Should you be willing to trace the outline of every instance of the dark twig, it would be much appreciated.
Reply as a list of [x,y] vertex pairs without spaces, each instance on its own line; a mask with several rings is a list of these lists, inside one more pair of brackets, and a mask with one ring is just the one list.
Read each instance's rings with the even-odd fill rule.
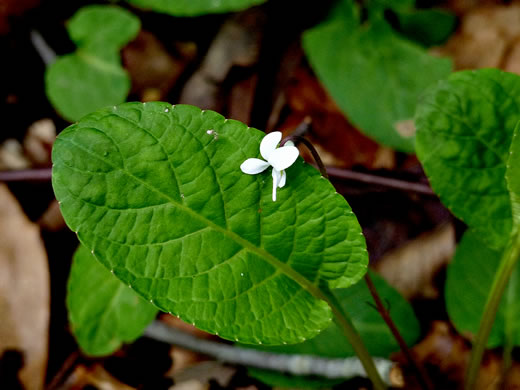
[[367,271],[364,278],[367,286],[375,302],[377,310],[389,328],[406,358],[408,362],[415,372],[420,385],[423,389],[432,390],[434,389],[433,385],[423,367],[415,358],[412,352],[408,347],[406,343],[392,319],[387,309],[383,303],[368,272]]
[[9,182],[32,181],[47,181],[51,180],[51,175],[52,171],[51,168],[42,168],[38,169],[11,170],[0,171],[0,182]]
[[70,354],[64,362],[62,366],[51,381],[46,387],[46,390],[54,390],[58,388],[62,383],[65,377],[71,370],[74,366],[80,356],[79,352],[76,350]]
[[427,184],[417,183],[391,178],[384,177],[366,173],[358,172],[350,170],[333,167],[326,167],[327,171],[331,178],[345,179],[355,181],[371,184],[379,185],[383,187],[393,188],[432,196],[436,195]]
[[322,176],[328,179],[327,170],[322,161],[318,153],[310,141],[301,136],[295,135],[291,135],[281,140],[280,146],[282,146],[289,141],[294,142],[296,146],[299,143],[303,143],[311,153],[315,161]]

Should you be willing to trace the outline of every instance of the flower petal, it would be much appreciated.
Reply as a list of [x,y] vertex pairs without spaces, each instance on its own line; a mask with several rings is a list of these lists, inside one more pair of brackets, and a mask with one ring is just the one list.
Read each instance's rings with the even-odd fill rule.
[[273,166],[276,170],[281,171],[287,168],[293,164],[296,160],[299,154],[299,150],[294,146],[284,146],[273,151],[270,155],[268,160],[269,164]]
[[285,171],[281,171],[281,177],[279,181],[278,186],[280,188],[284,187],[286,183],[286,173]]
[[271,154],[275,150],[282,138],[282,133],[278,131],[269,133],[265,136],[261,142],[260,147],[260,152],[263,158],[267,160]]
[[281,172],[273,168],[272,172],[273,182],[273,190],[272,197],[273,201],[276,201],[276,191],[281,179]]
[[269,163],[260,159],[254,158],[250,158],[246,160],[241,164],[240,168],[244,173],[252,175],[255,174],[262,172],[269,167]]

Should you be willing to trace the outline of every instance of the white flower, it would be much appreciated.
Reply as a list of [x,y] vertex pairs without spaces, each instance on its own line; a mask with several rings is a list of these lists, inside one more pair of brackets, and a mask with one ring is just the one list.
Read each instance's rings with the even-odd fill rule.
[[284,187],[286,180],[286,176],[285,169],[291,166],[297,159],[299,152],[292,142],[288,142],[282,147],[278,148],[278,145],[281,140],[282,136],[281,132],[276,131],[270,133],[264,137],[260,145],[260,153],[266,161],[255,158],[250,158],[246,160],[241,164],[240,169],[245,173],[251,175],[261,173],[272,165],[273,188],[272,199],[276,202],[276,189]]

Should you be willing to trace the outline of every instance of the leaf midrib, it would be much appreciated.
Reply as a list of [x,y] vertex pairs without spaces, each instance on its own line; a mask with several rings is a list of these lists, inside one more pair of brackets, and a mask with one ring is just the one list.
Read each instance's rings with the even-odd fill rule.
[[[158,194],[164,198],[175,207],[177,207],[196,219],[231,239],[241,246],[258,255],[276,268],[280,269],[284,274],[292,279],[316,298],[328,302],[327,297],[317,286],[297,272],[288,265],[279,260],[271,254],[263,249],[257,247],[247,240],[235,233],[219,226],[210,220],[202,216],[183,204],[175,201],[175,200],[129,172],[125,168],[121,168],[116,166],[95,153],[70,139],[62,137],[62,142],[67,142],[80,149],[89,155],[116,170],[120,170],[129,177],[149,189],[149,190]],[[74,130],[70,130],[70,132],[79,131],[79,129]],[[98,129],[99,131],[108,136],[106,133]]]

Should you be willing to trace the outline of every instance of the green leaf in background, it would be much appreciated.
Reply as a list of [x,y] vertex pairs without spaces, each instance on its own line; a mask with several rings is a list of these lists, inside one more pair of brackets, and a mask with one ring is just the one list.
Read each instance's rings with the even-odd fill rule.
[[78,48],[76,52],[59,58],[47,69],[45,79],[47,96],[58,112],[66,119],[72,122],[99,108],[124,102],[130,90],[130,79],[126,71],[122,68],[119,51],[123,46],[136,36],[140,27],[139,19],[124,9],[112,6],[89,6],[81,9],[75,14],[68,25],[68,30],[72,40],[76,42]]
[[141,335],[144,329],[155,317],[158,311],[153,305],[146,301],[125,285],[100,264],[84,246],[80,246],[74,256],[67,291],[67,306],[72,330],[81,349],[88,355],[97,356],[110,355],[124,343],[132,342]]
[[[451,70],[451,62],[447,59],[436,58],[431,56],[423,49],[397,35],[381,17],[375,17],[370,25],[360,25],[354,3],[344,0],[340,5],[341,13],[335,12],[329,20],[320,25],[305,32],[303,39],[303,43],[306,54],[314,70],[337,104],[355,125],[367,135],[384,144],[405,152],[414,152],[414,129],[412,121],[419,95],[432,83],[447,76]],[[351,10],[350,14],[344,11],[348,6]]]
[[113,6],[92,5],[80,9],[67,23],[67,29],[71,39],[75,42],[78,47],[83,48],[95,47],[99,46],[111,51],[118,51],[136,36],[140,28],[140,22],[138,18],[129,12],[121,8]]
[[[476,233],[471,230],[465,233],[458,247],[455,255],[448,269],[445,291],[448,315],[456,328],[461,334],[465,334],[471,338],[475,335],[479,327],[485,304],[497,269],[503,254],[501,250],[496,250],[488,248]],[[502,346],[509,340],[516,346],[520,346],[520,275],[517,268],[513,274],[500,304],[487,345],[490,348]]]
[[455,15],[447,11],[437,9],[411,10],[396,13],[399,24],[399,32],[408,38],[426,47],[442,44],[452,34],[456,27],[457,19]]
[[[362,280],[350,288],[333,290],[334,293],[353,322],[371,355],[379,357],[388,357],[391,353],[399,351],[399,347],[388,327],[375,307],[374,301],[364,280]],[[342,335],[341,329],[334,323],[316,337],[303,343],[292,345],[265,347],[255,347],[269,352],[311,355],[334,358],[355,356],[354,350]],[[410,304],[392,287],[381,277],[375,273],[369,272],[374,284],[383,301],[388,304],[391,317],[408,345],[413,345],[417,340],[420,334],[420,325]],[[302,380],[302,377],[293,377],[264,370],[250,369],[254,376],[270,385],[289,387],[297,388]],[[308,387],[325,387],[335,382],[325,379],[312,378]],[[292,378],[295,382],[291,383]]]
[[272,179],[270,170],[258,175],[244,175],[239,167],[246,159],[259,156],[259,144],[265,134],[236,121],[228,120],[213,111],[202,111],[196,107],[155,103],[129,103],[95,112],[61,133],[53,147],[53,186],[67,224],[106,267],[114,271],[115,275],[160,308],[221,337],[246,343],[282,344],[300,342],[315,336],[330,324],[331,312],[327,303],[322,300],[320,286],[327,283],[330,288],[346,288],[357,282],[365,274],[368,261],[364,239],[359,225],[348,204],[316,170],[299,159],[287,171],[287,185],[278,191],[278,201],[272,202]]
[[238,11],[263,3],[267,0],[196,0],[198,1],[189,0],[126,0],[130,3],[137,6],[157,12],[169,14],[174,16],[185,17],[197,16],[206,14],[219,13]]
[[520,76],[493,69],[457,72],[428,91],[418,107],[416,118],[417,134],[416,151],[434,190],[449,209],[475,231],[488,246],[499,248],[505,245],[510,236],[512,225],[511,204],[505,178],[507,161],[514,129],[520,117]]
[[510,148],[510,153],[507,164],[506,175],[507,187],[509,191],[512,209],[513,224],[517,229],[520,225],[520,121],[516,126]]

